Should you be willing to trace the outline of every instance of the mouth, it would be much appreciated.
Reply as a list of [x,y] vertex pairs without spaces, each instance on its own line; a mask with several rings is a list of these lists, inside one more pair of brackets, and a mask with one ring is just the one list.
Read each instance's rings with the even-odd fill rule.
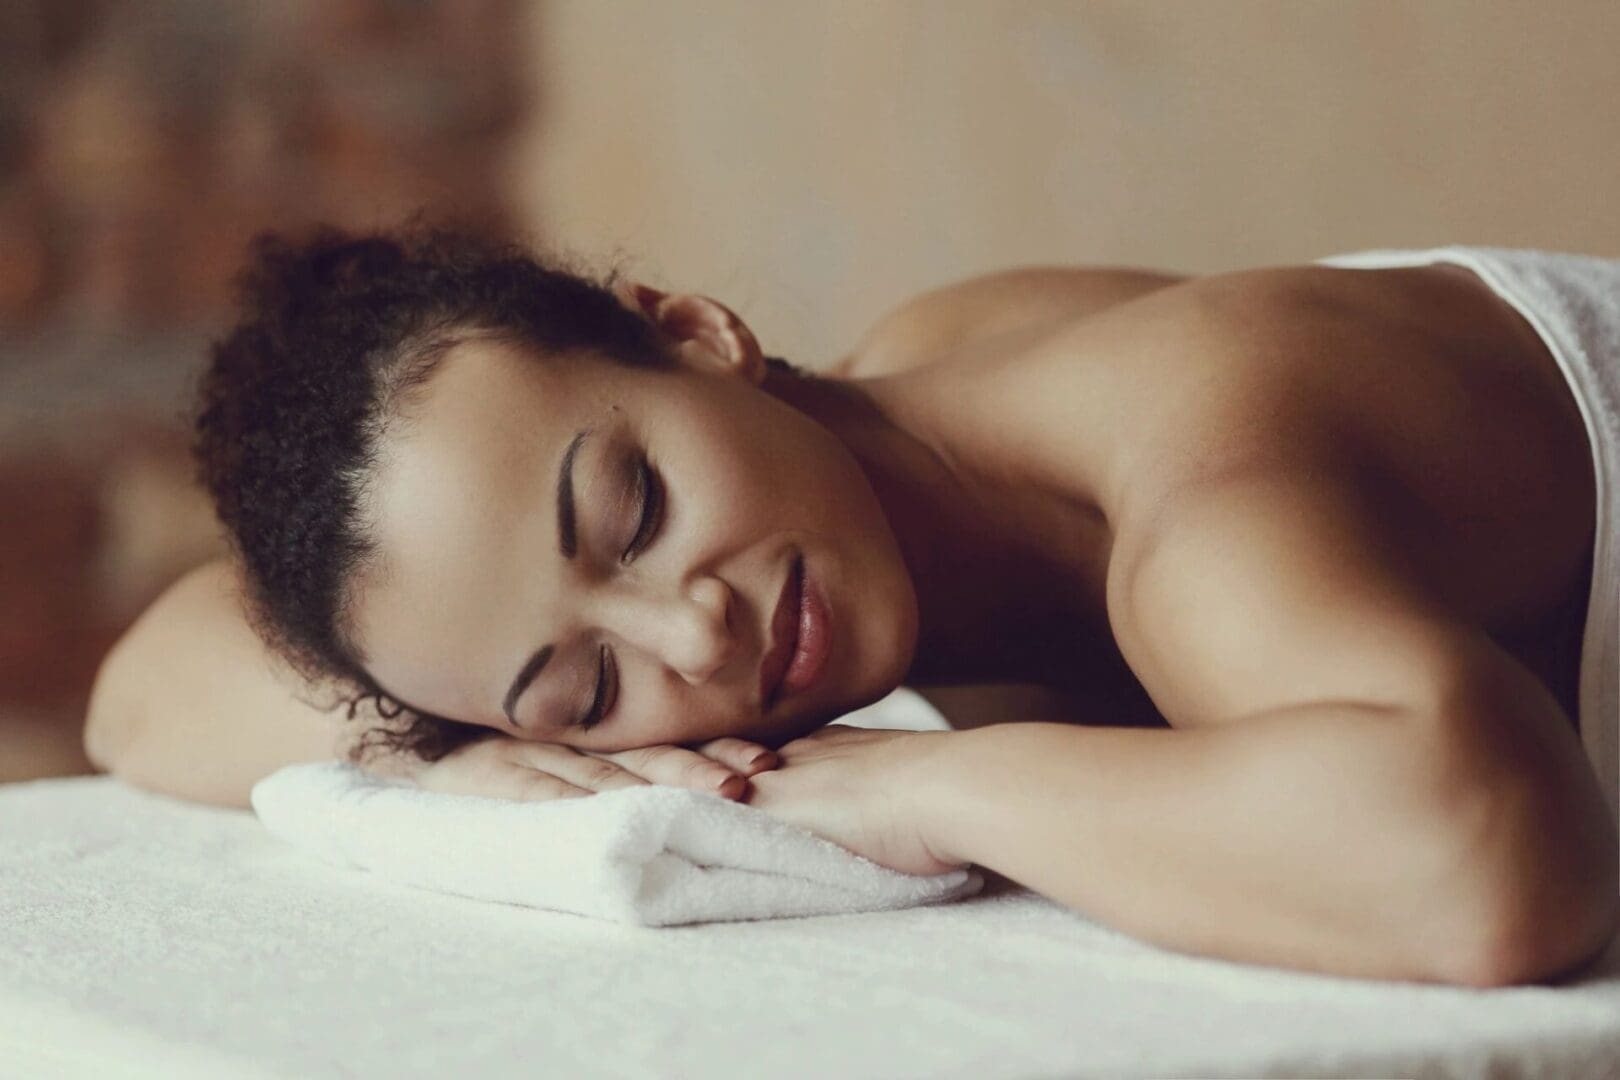
[[761,664],[761,710],[767,710],[784,697],[804,691],[814,684],[824,668],[830,645],[830,620],[827,607],[813,579],[807,574],[802,553],[796,555],[787,576],[771,619],[771,644]]

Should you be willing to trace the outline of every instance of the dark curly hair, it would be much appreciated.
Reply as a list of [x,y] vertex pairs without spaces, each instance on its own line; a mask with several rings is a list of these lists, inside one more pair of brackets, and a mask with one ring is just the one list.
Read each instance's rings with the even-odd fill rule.
[[431,762],[491,730],[418,710],[390,697],[366,671],[348,631],[352,600],[348,586],[375,552],[359,507],[386,427],[414,400],[452,344],[477,337],[519,344],[546,362],[588,351],[622,364],[663,368],[671,362],[651,324],[621,305],[610,290],[613,274],[601,282],[468,225],[426,224],[419,217],[394,230],[352,233],[321,225],[299,240],[269,231],[254,237],[247,265],[237,280],[241,318],[213,345],[198,388],[194,449],[195,462],[247,580],[247,616],[259,636],[309,682],[340,691],[330,708],[346,705],[349,720],[369,701],[378,719],[350,753],[357,760],[377,748],[407,752]]

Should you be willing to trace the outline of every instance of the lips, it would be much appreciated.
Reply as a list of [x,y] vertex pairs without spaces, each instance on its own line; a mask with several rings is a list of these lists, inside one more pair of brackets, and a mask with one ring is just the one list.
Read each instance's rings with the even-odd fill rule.
[[831,611],[815,574],[806,566],[803,553],[795,556],[772,616],[770,627],[770,646],[761,663],[760,685],[761,689],[760,707],[762,714],[785,697],[803,693],[816,685],[827,665],[834,629]]
[[794,655],[799,630],[803,563],[802,556],[795,556],[788,573],[771,618],[770,629],[770,645],[762,661],[760,686],[762,709],[767,708],[774,702],[783,677]]

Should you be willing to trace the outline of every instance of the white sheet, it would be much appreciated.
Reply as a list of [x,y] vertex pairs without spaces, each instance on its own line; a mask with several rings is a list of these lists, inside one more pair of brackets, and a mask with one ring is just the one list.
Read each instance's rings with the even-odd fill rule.
[[1181,956],[1129,939],[997,878],[978,896],[948,904],[884,912],[651,929],[438,895],[309,861],[270,836],[248,812],[201,807],[135,791],[106,777],[0,786],[0,1077],[647,1076],[914,1077],[1378,1075],[1611,1077],[1620,1074],[1620,943],[1591,974],[1570,986],[1482,990],[1338,979]]

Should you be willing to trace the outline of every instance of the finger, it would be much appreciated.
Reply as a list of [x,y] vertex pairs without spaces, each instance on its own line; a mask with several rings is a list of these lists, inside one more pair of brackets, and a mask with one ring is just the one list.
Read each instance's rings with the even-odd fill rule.
[[588,792],[597,792],[645,785],[647,781],[607,758],[578,751],[570,747],[536,742],[527,744],[513,754],[514,763],[538,775],[551,777]]
[[538,802],[590,796],[597,792],[570,783],[548,773],[513,765],[508,773],[509,797],[517,800]]
[[457,794],[524,801],[539,801],[593,794],[558,777],[503,759],[452,770],[426,770],[418,782],[423,790],[447,794]]
[[658,745],[615,752],[605,756],[633,773],[654,783],[683,787],[716,793],[728,798],[738,798],[746,788],[747,780],[724,765],[698,752],[677,746]]
[[696,752],[720,762],[740,774],[746,776],[779,766],[780,761],[774,751],[757,743],[734,737],[721,737],[692,747]]

